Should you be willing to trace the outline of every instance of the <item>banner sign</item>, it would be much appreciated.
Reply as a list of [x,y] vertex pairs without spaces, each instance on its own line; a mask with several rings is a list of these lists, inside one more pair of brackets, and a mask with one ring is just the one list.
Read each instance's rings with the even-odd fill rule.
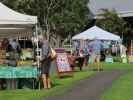
[[57,69],[59,73],[68,72],[72,71],[70,67],[70,65],[68,61],[68,58],[66,53],[57,53],[57,58],[56,59],[57,65]]

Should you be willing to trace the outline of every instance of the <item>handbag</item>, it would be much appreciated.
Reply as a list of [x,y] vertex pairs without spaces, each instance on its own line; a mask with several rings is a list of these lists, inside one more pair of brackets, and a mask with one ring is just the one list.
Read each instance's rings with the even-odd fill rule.
[[56,58],[56,53],[54,49],[52,47],[51,50],[51,58],[52,60]]

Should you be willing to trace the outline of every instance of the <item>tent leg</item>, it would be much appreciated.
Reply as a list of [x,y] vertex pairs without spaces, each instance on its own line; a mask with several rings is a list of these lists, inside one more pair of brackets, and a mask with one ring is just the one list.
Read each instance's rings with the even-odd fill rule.
[[37,47],[36,49],[37,55],[37,67],[39,75],[38,76],[39,86],[38,87],[40,91],[40,65],[39,52],[39,45],[38,40],[39,42],[38,35],[38,28],[36,24],[36,32],[37,44],[36,43]]

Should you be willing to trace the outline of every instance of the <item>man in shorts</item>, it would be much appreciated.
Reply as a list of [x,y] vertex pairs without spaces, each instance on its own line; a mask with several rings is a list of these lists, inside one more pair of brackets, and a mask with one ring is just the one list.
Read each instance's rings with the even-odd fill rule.
[[45,89],[51,88],[50,72],[51,60],[51,54],[52,52],[50,46],[46,37],[47,36],[39,36],[39,41],[41,46],[42,52],[41,67],[41,71],[42,77],[43,85]]
[[96,39],[90,43],[90,45],[92,49],[91,57],[92,61],[92,63],[96,64],[98,72],[100,70],[101,70],[100,60],[101,56],[101,52],[103,45],[102,47],[102,42],[99,40]]

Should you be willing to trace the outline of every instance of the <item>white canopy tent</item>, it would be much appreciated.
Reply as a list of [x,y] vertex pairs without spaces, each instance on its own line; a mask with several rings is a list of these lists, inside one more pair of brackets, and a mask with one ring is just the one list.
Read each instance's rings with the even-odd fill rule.
[[107,40],[120,41],[120,37],[111,33],[104,30],[96,26],[94,26],[89,29],[79,34],[74,36],[73,38],[72,36],[72,40],[91,40],[95,39],[102,40]]
[[6,38],[11,37],[9,38],[14,37],[14,38],[17,37],[24,37],[31,36],[33,32],[31,31],[33,31],[33,27],[35,27],[37,23],[37,16],[33,16],[22,14],[11,9],[4,5],[5,4],[0,3],[0,38],[8,37]]
[[19,13],[11,9],[4,5],[5,4],[0,3],[0,24],[6,25],[9,24],[22,24],[20,25],[25,24],[26,25],[27,24],[31,24],[32,25],[37,23],[37,17],[35,16],[31,16]]
[[[17,38],[30,37],[30,39],[34,31],[35,31],[36,34],[35,35],[37,39],[38,40],[37,24],[37,16],[33,16],[22,14],[11,9],[4,5],[5,4],[0,3],[0,38]],[[38,42],[37,43],[37,58],[39,55],[38,50],[39,52],[38,43]],[[38,68],[39,66],[39,59],[37,59],[38,63]],[[34,29],[36,30],[33,30]]]

